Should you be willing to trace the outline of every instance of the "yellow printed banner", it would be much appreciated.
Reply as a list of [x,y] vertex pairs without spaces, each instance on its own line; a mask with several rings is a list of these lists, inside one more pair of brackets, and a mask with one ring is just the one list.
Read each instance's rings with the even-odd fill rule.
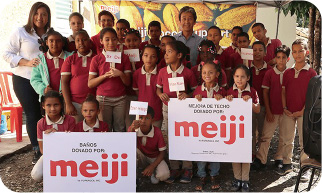
[[[230,36],[232,31],[231,31],[234,26],[241,26],[245,32],[248,32],[251,42],[256,41],[251,31],[251,27],[256,21],[256,5],[238,5],[226,4],[204,3],[160,3],[140,1],[112,1],[93,1],[93,7],[96,19],[99,12],[103,10],[107,10],[113,14],[115,18],[115,24],[119,18],[128,20],[132,28],[139,30],[141,34],[142,40],[148,40],[148,24],[152,21],[159,21],[161,24],[162,35],[175,35],[180,31],[179,14],[180,9],[185,6],[191,6],[196,10],[197,16],[197,21],[194,30],[196,34],[202,37],[206,37],[208,28],[215,25],[222,29],[222,33],[223,37],[220,43],[221,46],[228,47],[231,42]],[[97,34],[100,28],[97,22],[96,25]]]

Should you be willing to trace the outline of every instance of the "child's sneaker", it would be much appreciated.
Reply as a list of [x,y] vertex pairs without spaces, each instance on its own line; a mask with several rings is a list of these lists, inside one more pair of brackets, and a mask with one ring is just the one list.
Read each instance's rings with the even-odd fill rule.
[[274,164],[276,168],[282,167],[283,165],[283,160],[275,160],[275,164]]
[[155,174],[152,174],[150,178],[152,184],[158,184],[159,182],[159,178],[158,180],[155,176]]
[[242,185],[242,184],[241,180],[238,180],[234,178],[232,182],[232,184],[231,191],[235,192],[240,190]]
[[192,178],[193,173],[192,175],[192,169],[184,169],[184,172],[181,177],[180,182],[181,183],[190,183]]
[[292,165],[290,164],[282,164],[284,165],[279,165],[279,166],[276,171],[278,173],[276,174],[283,175],[287,174],[293,171]]
[[249,181],[242,181],[242,185],[241,186],[242,192],[249,192]]
[[178,178],[180,176],[180,172],[177,168],[176,170],[170,170],[170,177],[164,182],[169,183],[173,183],[177,177]]

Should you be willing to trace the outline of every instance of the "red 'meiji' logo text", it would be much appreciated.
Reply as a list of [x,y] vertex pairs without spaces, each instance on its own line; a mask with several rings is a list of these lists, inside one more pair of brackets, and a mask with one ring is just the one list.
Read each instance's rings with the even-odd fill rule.
[[[201,135],[205,137],[206,138],[215,138],[217,135],[218,129],[217,125],[213,122],[205,122],[202,124],[200,130],[198,123],[194,122],[190,122],[185,121],[181,122],[175,122],[175,136],[180,136],[180,130],[182,126],[183,128],[185,137],[189,137],[189,129],[192,128],[193,132],[193,137],[199,137],[199,130],[201,131]],[[233,144],[236,140],[236,130],[237,130],[235,122],[236,118],[233,114],[230,118],[231,123],[229,125],[229,140],[223,142],[229,145]],[[227,116],[223,115],[219,118],[224,122],[220,123],[220,138],[226,138],[227,136],[227,127],[225,122],[223,121],[226,121],[226,117]],[[239,138],[244,138],[244,116],[240,116],[239,119],[242,123],[239,123]]]
[[[67,161],[63,160],[55,161],[50,160],[50,176],[57,176],[57,167],[61,167],[60,168],[61,173],[60,176],[65,177],[67,176],[67,167],[69,167],[71,172],[71,177],[77,177],[78,175],[78,169],[80,174],[81,175],[85,177],[90,178],[97,176],[98,172],[99,169],[102,176],[103,177],[110,177],[111,174],[111,179],[109,180],[105,180],[108,184],[113,184],[117,182],[119,178],[119,162],[115,160],[119,158],[117,153],[112,154],[112,159],[111,163],[107,162],[109,161],[103,161],[108,158],[108,154],[104,153],[101,156],[103,160],[102,162],[98,163],[96,161],[90,160],[86,160],[80,163],[78,168],[76,161]],[[122,153],[124,154],[121,154],[121,158],[123,159],[120,164],[121,164],[121,169],[120,173],[122,177],[128,176],[128,163],[126,160],[128,156],[126,153]],[[109,164],[113,164],[112,165],[111,170],[110,172],[108,168]],[[91,171],[93,172],[88,172]]]

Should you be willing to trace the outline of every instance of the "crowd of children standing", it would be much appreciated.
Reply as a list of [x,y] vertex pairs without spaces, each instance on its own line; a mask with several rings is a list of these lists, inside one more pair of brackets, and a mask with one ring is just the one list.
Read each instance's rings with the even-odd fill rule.
[[[309,80],[317,73],[306,63],[307,45],[303,40],[295,40],[290,48],[282,44],[280,40],[267,38],[265,26],[261,23],[255,23],[252,27],[252,31],[257,40],[250,46],[253,50],[253,60],[241,59],[241,48],[249,48],[250,44],[249,35],[238,25],[232,29],[232,45],[225,49],[220,46],[222,36],[220,27],[213,26],[208,29],[207,38],[203,39],[192,31],[197,18],[194,8],[186,6],[180,10],[179,16],[182,32],[174,36],[165,35],[161,39],[161,24],[157,21],[152,21],[148,27],[149,41],[141,42],[140,32],[132,28],[127,20],[121,19],[114,23],[114,17],[110,12],[103,10],[98,15],[99,26],[103,29],[91,38],[84,29],[83,15],[73,12],[68,19],[73,33],[66,39],[60,33],[51,28],[47,30],[45,40],[41,42],[40,50],[44,53],[33,59],[30,84],[39,96],[44,115],[37,125],[37,140],[42,154],[42,133],[61,131],[84,132],[137,132],[137,156],[139,167],[144,167],[142,175],[151,177],[152,184],[161,181],[172,183],[179,177],[181,183],[189,183],[193,175],[193,163],[189,161],[168,160],[166,151],[168,142],[168,101],[172,98],[184,99],[193,97],[200,101],[204,98],[214,98],[214,100],[241,98],[246,101],[252,98],[253,106],[253,140],[252,145],[253,163],[232,163],[234,177],[232,184],[232,191],[249,191],[249,172],[251,167],[258,170],[266,167],[268,151],[273,134],[279,127],[279,143],[275,158],[276,171],[280,176],[292,171],[291,163],[296,124],[298,129],[301,149],[303,146],[303,136],[302,125],[306,91]],[[138,120],[128,114],[130,101],[138,101],[149,102],[148,115],[140,116]],[[208,167],[211,178],[211,189],[215,190],[220,187],[217,180],[221,163],[211,162]],[[186,91],[170,92],[168,78],[183,77]],[[205,184],[206,162],[197,162],[199,182],[195,189],[201,191]],[[133,62],[123,53],[127,49],[140,49],[140,62]],[[106,52],[121,52],[121,63],[115,63],[106,61]],[[33,179],[42,180],[42,156],[32,171]],[[296,63],[290,69],[285,68],[291,52]],[[302,151],[301,160],[307,159],[307,155]]]

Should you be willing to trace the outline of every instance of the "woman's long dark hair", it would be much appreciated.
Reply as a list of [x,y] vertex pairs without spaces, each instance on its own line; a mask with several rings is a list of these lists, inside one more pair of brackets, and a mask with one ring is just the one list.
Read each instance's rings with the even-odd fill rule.
[[47,4],[46,4],[42,2],[37,2],[33,4],[30,10],[30,11],[27,24],[24,26],[25,30],[29,33],[31,33],[31,29],[34,28],[35,28],[33,20],[34,16],[39,8],[45,7],[44,8],[46,9],[48,16],[48,21],[46,25],[45,26],[45,32],[49,27],[50,29],[51,23],[51,14],[50,9]]

